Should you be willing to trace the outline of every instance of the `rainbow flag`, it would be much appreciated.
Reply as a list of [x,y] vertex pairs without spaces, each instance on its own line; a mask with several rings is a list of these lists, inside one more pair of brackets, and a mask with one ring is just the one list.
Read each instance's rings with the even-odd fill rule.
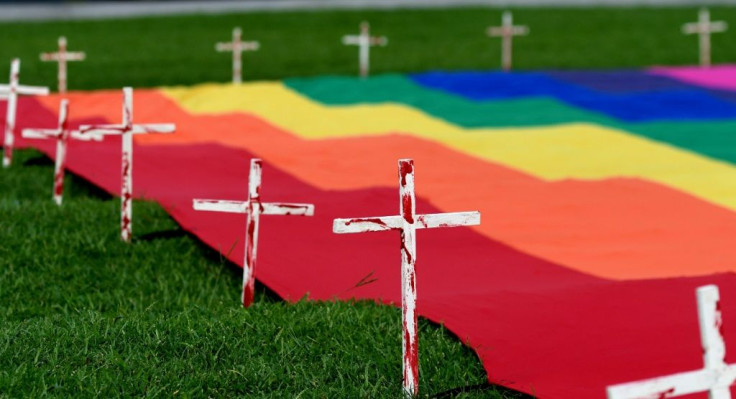
[[[491,381],[544,398],[604,398],[607,385],[702,368],[694,289],[710,282],[721,286],[726,343],[736,343],[736,264],[736,66],[709,68],[655,68],[643,71],[449,72],[379,76],[370,78],[322,77],[232,85],[218,84],[139,90],[135,92],[135,121],[177,124],[175,135],[135,136],[135,197],[157,200],[183,227],[234,262],[242,265],[244,216],[192,211],[192,198],[246,199],[249,160],[255,156],[264,159],[262,200],[315,203],[315,218],[264,218],[260,236],[257,279],[288,300],[368,299],[400,304],[400,255],[395,234],[334,235],[331,228],[333,218],[398,214],[397,159],[415,159],[418,213],[481,210],[480,227],[418,231],[417,287],[419,315],[443,324],[477,352]],[[70,142],[69,169],[114,194],[120,191],[119,137],[107,137],[103,143]],[[121,121],[121,91],[70,92],[72,125]],[[20,127],[55,127],[59,96],[21,99],[18,121]],[[20,140],[20,145],[33,146],[53,156],[53,143]]]

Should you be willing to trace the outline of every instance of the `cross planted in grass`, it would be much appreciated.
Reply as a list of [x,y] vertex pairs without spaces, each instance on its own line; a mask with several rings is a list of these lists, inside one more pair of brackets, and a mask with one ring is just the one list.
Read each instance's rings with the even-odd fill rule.
[[126,242],[130,242],[132,234],[132,206],[133,184],[132,180],[133,160],[133,134],[152,134],[173,133],[175,129],[175,124],[133,124],[133,89],[126,86],[123,91],[122,124],[98,125],[84,125],[80,127],[80,131],[85,134],[110,135],[122,135],[121,168],[121,239]]
[[343,36],[342,41],[344,45],[357,45],[359,48],[359,59],[360,77],[367,77],[369,73],[370,57],[370,46],[386,46],[389,40],[384,36],[370,36],[370,26],[368,22],[365,21],[360,24],[360,35],[347,35]]
[[512,13],[509,11],[505,11],[502,16],[502,26],[497,26],[489,27],[487,31],[488,36],[495,37],[501,36],[502,40],[502,70],[510,70],[512,65],[512,44],[513,36],[526,36],[529,32],[529,28],[526,26],[514,26]]
[[57,129],[24,129],[22,132],[22,138],[39,139],[56,138],[57,144],[56,148],[54,178],[53,189],[53,199],[58,205],[62,205],[64,181],[64,173],[67,149],[67,140],[72,139],[87,141],[91,140],[102,141],[102,136],[91,134],[83,134],[76,130],[70,129],[68,125],[69,105],[68,100],[64,99],[60,102],[59,123]]
[[12,162],[12,155],[14,144],[15,125],[18,95],[48,95],[50,90],[46,87],[30,86],[20,85],[19,81],[20,67],[20,59],[16,58],[11,61],[11,68],[9,81],[9,85],[0,85],[0,98],[7,99],[6,118],[5,122],[4,139],[3,167],[9,167]]
[[254,300],[255,276],[256,258],[260,215],[293,215],[312,216],[314,212],[314,204],[286,203],[265,203],[261,201],[260,195],[262,176],[262,160],[252,158],[250,168],[248,186],[248,199],[244,201],[218,200],[194,199],[193,206],[195,210],[237,213],[245,213],[247,217],[244,243],[245,247],[244,256],[242,294],[241,301],[244,307],[249,307]]
[[58,39],[58,52],[42,53],[40,55],[40,59],[45,62],[56,61],[58,64],[58,93],[65,93],[67,89],[67,61],[82,61],[86,58],[86,54],[83,52],[73,52],[67,51],[67,43],[66,38],[63,36]]
[[242,32],[241,28],[237,27],[233,29],[231,42],[218,42],[215,47],[217,52],[225,52],[229,51],[233,53],[232,62],[232,80],[234,84],[238,84],[242,82],[242,52],[247,51],[257,51],[260,47],[260,43],[257,41],[242,41]]
[[402,339],[404,395],[408,398],[418,395],[418,377],[419,371],[416,302],[416,272],[415,268],[416,256],[416,229],[429,228],[470,226],[480,224],[480,213],[476,211],[417,215],[415,207],[414,176],[414,170],[413,159],[401,159],[399,163],[400,202],[399,215],[377,217],[342,219],[335,219],[333,225],[333,231],[338,234],[393,230],[400,231],[401,235],[402,317],[403,332]]

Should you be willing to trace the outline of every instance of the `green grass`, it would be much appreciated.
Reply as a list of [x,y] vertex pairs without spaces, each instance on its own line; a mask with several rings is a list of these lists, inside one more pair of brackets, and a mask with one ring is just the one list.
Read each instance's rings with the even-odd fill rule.
[[[68,175],[65,202],[60,209],[50,199],[52,163],[34,150],[17,151],[14,167],[0,173],[0,304],[0,397],[141,397],[297,397],[396,398],[401,389],[400,310],[367,302],[312,302],[284,303],[260,286],[253,306],[246,311],[239,307],[240,270],[180,230],[156,203],[136,201],[136,238],[130,246],[119,241],[119,201]],[[516,394],[500,392],[485,383],[485,374],[476,355],[441,327],[420,320],[421,397],[514,398]],[[462,387],[451,395],[438,395]]]
[[[231,73],[229,55],[213,51],[215,42],[228,40],[233,26],[243,26],[244,38],[260,40],[261,51],[246,53],[244,70],[246,80],[329,74],[355,75],[357,70],[357,49],[340,45],[342,34],[357,32],[359,21],[371,21],[374,33],[388,35],[389,47],[375,49],[372,54],[373,73],[466,69],[494,69],[499,66],[500,40],[485,37],[486,26],[499,24],[501,10],[485,8],[441,10],[300,12],[296,13],[257,13],[93,21],[0,24],[0,76],[6,76],[11,57],[22,57],[22,81],[55,87],[56,65],[38,61],[39,52],[55,50],[58,35],[67,35],[71,50],[86,50],[89,60],[70,64],[70,89],[118,88],[128,84],[135,87],[202,83],[208,81],[229,81]],[[677,8],[529,9],[514,9],[515,22],[530,25],[532,35],[517,39],[514,51],[515,68],[523,69],[639,67],[697,63],[697,38],[680,34],[680,24],[697,19],[696,8]],[[736,61],[736,41],[728,33],[713,35],[713,62],[719,63]],[[712,7],[712,17],[736,25],[736,7]]]

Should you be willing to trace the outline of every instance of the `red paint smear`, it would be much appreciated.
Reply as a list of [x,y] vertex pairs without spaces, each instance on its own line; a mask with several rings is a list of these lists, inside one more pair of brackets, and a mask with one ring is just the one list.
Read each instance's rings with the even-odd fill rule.
[[722,340],[725,335],[724,336],[723,318],[721,310],[721,303],[719,299],[717,302],[716,300],[716,315],[715,326],[719,333]]
[[253,202],[252,199],[249,203],[250,209],[248,219],[246,243],[246,262],[250,270],[250,277],[244,284],[243,303],[244,307],[248,307],[252,303],[254,295],[252,282],[255,280],[255,267],[256,260],[254,256],[254,238],[256,226],[254,215],[254,207],[260,206],[260,202]]
[[[405,363],[409,365],[408,370],[404,369],[404,381],[407,381],[410,373],[416,383],[415,386],[415,394],[418,387],[419,376],[418,375],[418,361],[417,340],[410,340],[411,334],[405,322],[403,327],[404,341],[406,343],[406,347],[404,355]],[[415,324],[416,326],[416,319]]]
[[244,285],[243,290],[243,308],[247,308],[253,303],[254,299],[254,292],[253,288],[249,282]]
[[411,173],[413,172],[413,160],[410,160],[406,161],[401,161],[400,164],[399,169],[400,167],[399,174],[400,172],[401,185],[404,186],[406,185],[406,176]]
[[358,219],[354,219],[346,221],[345,224],[346,226],[355,223],[370,223],[383,227],[388,228],[388,225],[379,218],[360,218]]
[[128,181],[127,177],[130,176],[130,162],[128,153],[122,153],[122,183],[123,181],[122,194],[123,198],[122,205],[122,220],[121,227],[123,231],[130,232],[130,228],[131,222],[130,216],[126,210],[127,210],[132,199],[132,194],[129,190],[133,187],[128,187],[127,183]]
[[55,173],[54,180],[54,193],[56,196],[60,196],[63,194],[64,182],[64,173],[63,164],[62,166],[59,170],[58,173]]
[[407,247],[406,245],[405,234],[404,230],[402,228],[400,235],[400,248],[402,252],[406,255],[408,265],[409,264],[413,264],[414,260],[411,253]]
[[673,393],[674,395],[675,389],[674,387],[664,391],[657,394],[659,395],[655,398],[658,399],[665,399],[672,396]]
[[401,198],[402,202],[402,215],[405,221],[410,224],[414,224],[413,213],[413,203],[411,193],[404,193]]

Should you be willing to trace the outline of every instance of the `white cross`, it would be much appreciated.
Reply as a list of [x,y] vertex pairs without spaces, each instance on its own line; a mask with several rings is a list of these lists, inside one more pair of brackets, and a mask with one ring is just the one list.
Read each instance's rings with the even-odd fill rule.
[[50,90],[46,87],[24,86],[19,84],[20,60],[16,58],[11,61],[11,68],[9,81],[9,85],[0,85],[0,99],[7,99],[6,117],[4,133],[4,142],[3,167],[9,167],[12,162],[12,153],[14,145],[15,124],[17,105],[17,95],[48,95]]
[[416,274],[415,270],[416,254],[416,229],[429,228],[469,226],[480,224],[480,213],[476,211],[417,215],[415,211],[414,170],[413,159],[401,159],[399,163],[400,202],[399,215],[378,217],[343,219],[335,219],[333,225],[333,232],[338,234],[393,230],[400,231],[401,244],[402,308],[402,321],[403,329],[402,340],[404,397],[415,397],[418,393],[418,348],[416,302]]
[[526,36],[529,32],[529,28],[526,26],[513,26],[513,20],[512,13],[508,11],[505,11],[502,16],[502,26],[489,27],[487,31],[487,35],[493,37],[502,36],[502,66],[503,70],[510,70],[512,63],[512,39],[514,35]]
[[62,205],[64,176],[67,142],[69,138],[86,141],[92,140],[101,141],[102,137],[97,135],[89,134],[83,134],[78,131],[69,129],[68,124],[68,116],[69,110],[68,99],[61,100],[59,115],[59,123],[57,129],[24,129],[22,132],[22,137],[32,139],[46,139],[53,136],[57,140],[53,190],[53,199],[58,205]]
[[121,135],[122,147],[121,160],[121,237],[123,241],[130,242],[132,234],[132,205],[133,185],[132,181],[133,159],[133,134],[173,133],[176,128],[174,124],[133,124],[133,89],[126,86],[123,90],[123,101],[122,124],[98,125],[84,125],[80,127],[80,132],[84,134],[111,135]]
[[248,187],[248,199],[244,201],[214,200],[193,199],[193,206],[194,210],[236,213],[246,213],[245,242],[241,304],[246,308],[250,306],[254,299],[255,273],[260,215],[293,215],[312,216],[314,212],[314,204],[284,203],[267,203],[261,202],[260,193],[261,189],[262,161],[258,159],[251,159]]
[[65,93],[67,89],[67,61],[83,61],[86,56],[84,52],[67,52],[67,42],[64,36],[58,38],[58,45],[59,49],[57,52],[47,53],[41,53],[40,56],[41,61],[54,61],[58,62],[58,93]]
[[242,41],[241,38],[242,32],[240,28],[234,28],[232,35],[232,42],[218,42],[215,47],[217,52],[222,52],[231,51],[233,54],[232,66],[233,72],[233,83],[238,84],[242,82],[242,68],[241,53],[244,51],[255,51],[259,49],[260,45],[258,41]]
[[608,399],[630,399],[667,398],[708,391],[710,399],[731,399],[729,388],[736,379],[736,365],[729,365],[725,363],[725,345],[722,333],[722,316],[719,304],[719,291],[717,286],[713,285],[699,287],[696,291],[699,323],[704,362],[703,369],[635,382],[611,386],[607,388]]
[[370,37],[370,28],[369,23],[364,21],[360,24],[361,35],[344,35],[341,42],[345,45],[355,45],[359,46],[359,55],[360,77],[367,77],[369,73],[370,55],[370,46],[387,46],[388,40],[385,36],[375,37]]
[[711,63],[711,50],[710,33],[717,33],[727,31],[727,23],[723,21],[710,21],[709,9],[702,8],[699,12],[699,21],[694,23],[687,23],[682,26],[682,32],[685,34],[699,34],[699,39],[700,65],[703,67],[708,67]]

